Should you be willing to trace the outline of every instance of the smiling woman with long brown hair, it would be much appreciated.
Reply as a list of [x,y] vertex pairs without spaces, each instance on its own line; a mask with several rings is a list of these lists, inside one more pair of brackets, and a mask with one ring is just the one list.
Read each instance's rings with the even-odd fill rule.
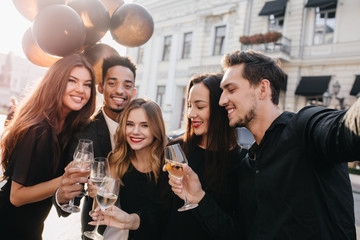
[[15,239],[37,240],[42,238],[43,224],[50,210],[52,202],[51,197],[59,186],[66,163],[62,161],[61,154],[65,149],[72,134],[88,122],[95,109],[95,86],[93,68],[81,54],[73,54],[57,61],[48,71],[33,92],[17,107],[14,117],[5,129],[1,139],[1,162],[4,172],[3,178],[8,181],[0,192],[0,233]]
[[[205,73],[200,75],[193,76],[189,82],[187,88],[186,128],[184,136],[171,141],[169,145],[180,143],[188,160],[188,165],[182,169],[191,168],[197,174],[204,195],[200,202],[195,202],[190,193],[185,189],[187,199],[191,203],[199,204],[196,208],[183,212],[178,212],[177,209],[183,205],[184,189],[180,190],[174,187],[173,180],[182,182],[169,174],[170,182],[173,191],[177,196],[173,195],[173,199],[170,216],[164,231],[163,239],[238,239],[238,214],[237,210],[239,199],[237,178],[242,159],[247,154],[247,149],[241,147],[237,141],[236,129],[229,127],[226,110],[218,104],[222,91],[219,85],[224,74],[218,73]],[[185,188],[190,185],[186,183],[190,177],[186,174],[183,178]],[[210,212],[215,213],[216,221],[208,217]],[[182,231],[174,232],[174,226]]]

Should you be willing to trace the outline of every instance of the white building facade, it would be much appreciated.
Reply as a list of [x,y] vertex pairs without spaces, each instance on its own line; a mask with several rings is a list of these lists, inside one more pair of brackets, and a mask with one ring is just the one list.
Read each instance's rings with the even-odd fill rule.
[[[196,74],[221,71],[220,62],[223,54],[238,50],[255,49],[280,59],[283,69],[287,75],[287,80],[283,87],[279,106],[281,110],[297,111],[302,107],[310,104],[317,105],[328,105],[335,108],[347,108],[355,101],[360,90],[360,31],[355,30],[360,23],[360,1],[356,0],[278,0],[272,1],[254,0],[136,0],[148,9],[154,20],[155,26],[153,35],[147,43],[137,48],[128,48],[127,52],[137,64],[138,70],[136,85],[139,97],[148,97],[157,102],[162,108],[168,132],[183,127],[184,121],[186,86],[190,78]],[[246,44],[239,41],[240,37],[273,32],[280,32],[282,37],[274,42],[257,41]]]

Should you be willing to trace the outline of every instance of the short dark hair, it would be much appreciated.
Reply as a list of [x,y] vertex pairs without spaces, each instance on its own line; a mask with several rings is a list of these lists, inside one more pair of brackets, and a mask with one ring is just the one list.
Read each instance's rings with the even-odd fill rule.
[[242,74],[244,78],[250,82],[250,85],[258,85],[262,79],[267,79],[270,81],[270,85],[272,93],[272,102],[277,105],[279,101],[279,96],[281,88],[285,80],[286,75],[285,74],[280,67],[280,61],[253,50],[248,50],[246,51],[237,51],[224,55],[222,59],[222,65],[224,72],[228,68],[232,66],[244,63],[244,70]]
[[109,57],[104,59],[102,67],[102,84],[104,84],[104,80],[107,73],[108,69],[114,66],[118,66],[119,65],[130,69],[132,72],[134,76],[134,81],[136,77],[136,72],[137,68],[135,63],[133,62],[129,56],[111,56]]

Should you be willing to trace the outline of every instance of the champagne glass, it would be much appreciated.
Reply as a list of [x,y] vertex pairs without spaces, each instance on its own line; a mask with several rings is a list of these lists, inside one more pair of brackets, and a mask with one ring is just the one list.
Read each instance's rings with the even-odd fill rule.
[[[105,157],[96,157],[92,163],[91,166],[90,174],[89,179],[92,184],[98,187],[100,187],[101,184],[105,177],[111,177],[110,170],[109,162],[107,158]],[[95,197],[93,200],[92,210],[89,213],[90,217],[91,216],[95,209],[96,199]]]
[[[101,210],[103,212],[117,201],[118,196],[120,187],[120,179],[116,179],[109,177],[105,177],[102,182],[98,190],[96,198]],[[97,232],[99,224],[100,218],[99,216],[96,226],[93,231],[88,231],[84,232],[85,236],[91,239],[100,240],[105,239],[102,235]]]
[[[78,151],[75,155],[74,159],[71,164],[70,167],[70,168],[74,168],[78,169],[82,172],[90,171],[91,161],[92,163],[93,157],[93,153],[92,153],[85,151]],[[74,204],[74,198],[70,200],[68,204],[65,204],[61,206],[61,209],[64,211],[71,213],[75,213],[80,211],[80,208]]]
[[[169,173],[170,174],[174,177],[181,180],[181,182],[184,176],[185,176],[185,172],[183,170],[183,166],[188,164],[186,157],[180,145],[179,144],[175,144],[173,145],[167,146],[165,149],[165,154],[166,168]],[[192,209],[198,206],[198,204],[192,204],[188,202],[185,189],[184,190],[184,204],[180,209],[179,207],[178,211],[184,211]]]
[[[94,158],[93,141],[89,139],[79,139],[78,144],[74,152],[74,160],[75,158],[77,153],[80,152],[86,151],[87,152],[92,153],[92,158]],[[88,194],[87,193],[83,188],[81,192],[78,196],[78,197],[82,197]]]
[[79,139],[78,144],[74,152],[74,156],[73,156],[75,160],[75,157],[78,151],[79,152],[86,151],[92,153],[92,155],[94,151],[93,150],[93,141],[88,139]]

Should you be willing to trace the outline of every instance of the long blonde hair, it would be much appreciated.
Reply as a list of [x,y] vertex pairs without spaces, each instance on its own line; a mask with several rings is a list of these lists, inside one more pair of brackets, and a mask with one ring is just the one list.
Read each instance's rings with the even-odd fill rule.
[[[59,126],[63,103],[62,99],[65,92],[71,71],[76,67],[85,67],[90,73],[92,82],[90,99],[84,107],[78,111],[73,111],[68,114],[63,125],[62,133],[61,146],[65,147],[74,131],[87,124],[91,116],[95,110],[95,99],[96,95],[95,88],[95,79],[93,69],[85,57],[79,54],[72,54],[57,61],[48,71],[31,94],[17,107],[13,118],[5,128],[0,143],[2,161],[1,163],[4,171],[9,164],[13,152],[17,143],[21,142],[25,135],[31,127],[35,126],[44,121],[48,122],[55,133]],[[57,166],[60,160],[60,154],[64,149],[55,148],[54,158]],[[58,142],[56,134],[53,134],[53,142]]]
[[160,107],[154,102],[148,99],[138,98],[131,101],[121,114],[118,127],[115,136],[115,148],[110,157],[110,165],[115,168],[116,176],[122,180],[123,177],[129,168],[131,160],[135,158],[135,152],[129,145],[126,140],[126,125],[130,112],[135,109],[143,109],[148,119],[149,127],[154,135],[154,139],[150,147],[150,157],[148,163],[153,174],[156,182],[157,182],[164,160],[164,149],[167,142],[164,123]]

